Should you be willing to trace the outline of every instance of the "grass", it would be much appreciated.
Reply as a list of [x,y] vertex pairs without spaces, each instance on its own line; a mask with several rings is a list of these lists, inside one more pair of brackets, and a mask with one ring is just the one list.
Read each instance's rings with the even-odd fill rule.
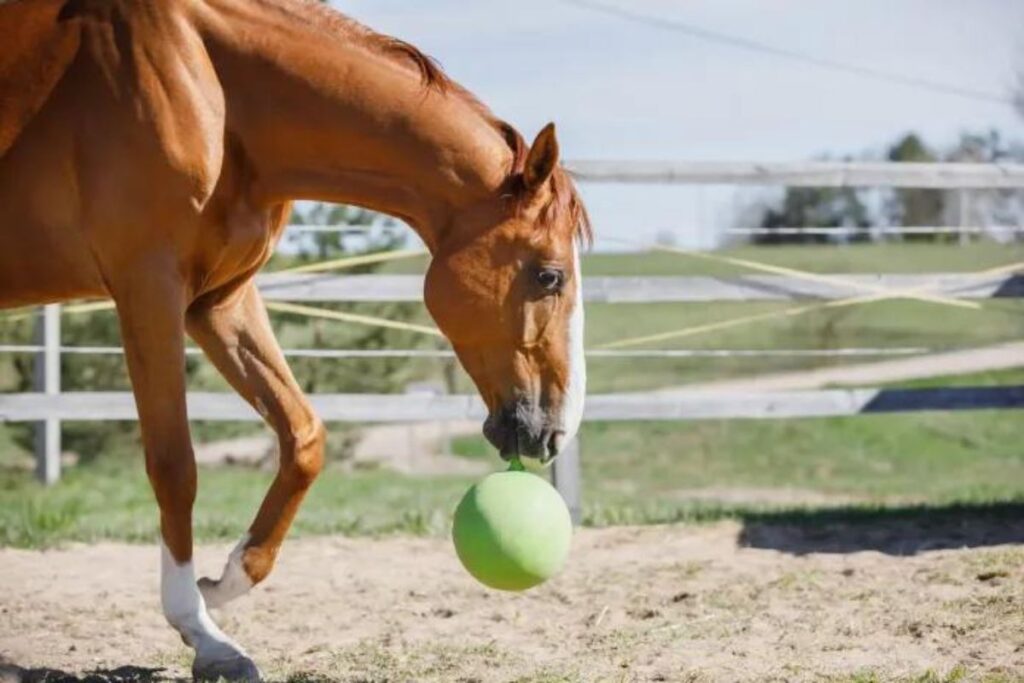
[[[68,541],[90,542],[105,539],[133,542],[154,542],[159,539],[156,504],[144,472],[141,452],[132,457],[122,454],[110,454],[87,465],[67,469],[59,484],[47,489],[35,482],[29,472],[12,468],[0,469],[0,545],[23,547],[43,547]],[[450,512],[470,481],[460,477],[411,478],[385,471],[346,471],[336,466],[327,469],[307,496],[294,528],[298,535],[323,534],[369,535],[395,534],[436,535],[446,532]],[[272,473],[241,467],[200,469],[200,483],[193,521],[197,541],[234,539],[247,528],[272,477]]]
[[[819,273],[898,273],[971,272],[1002,265],[1019,260],[1024,256],[1024,244],[1003,245],[985,241],[962,247],[940,244],[899,243],[852,245],[840,247],[821,245],[774,246],[768,247],[741,246],[714,252],[721,255],[758,261],[763,263]],[[612,275],[701,275],[724,276],[742,274],[751,272],[731,265],[669,252],[653,251],[636,253],[591,253],[584,255],[583,276]],[[384,265],[381,273],[424,273],[429,262],[425,257],[390,262]]]
[[[740,325],[716,332],[684,336],[640,345],[632,348],[697,349],[826,349],[842,347],[888,347],[907,346],[940,349],[992,344],[1024,338],[1024,301],[1002,299],[983,302],[983,310],[970,310],[916,301],[892,300],[849,307],[820,310],[795,316],[781,315],[786,310],[803,304],[795,302],[733,302],[681,304],[591,304],[587,306],[586,346],[592,348],[629,338],[674,331],[751,316],[780,314],[774,319]],[[817,246],[741,247],[716,253],[819,273],[883,273],[972,272],[1024,259],[1024,244],[1004,245],[982,242],[965,247],[931,244],[860,245],[843,247]],[[806,369],[850,360],[763,357],[759,358],[630,359],[600,358],[589,362],[589,383],[591,392],[633,391],[763,373]],[[746,269],[672,253],[651,252],[636,254],[588,254],[583,261],[584,275],[686,275],[737,276],[751,273]],[[425,258],[388,263],[384,270],[393,273],[422,273],[428,264]],[[466,375],[459,375],[460,391],[473,389]]]
[[[931,413],[775,421],[706,421],[679,423],[588,423],[583,427],[584,524],[597,526],[749,518],[765,513],[812,511],[803,521],[835,521],[836,517],[854,520],[923,505],[935,510],[956,505],[1024,505],[1024,422],[1013,412],[985,411],[969,413]],[[41,547],[67,541],[119,540],[144,543],[157,539],[156,509],[138,453],[133,457],[114,454],[68,471],[60,483],[48,490],[33,482],[30,473],[9,468],[0,471],[0,546]],[[369,535],[393,534],[440,535],[446,534],[452,509],[473,478],[458,476],[413,477],[385,471],[348,471],[336,465],[327,469],[310,493],[295,523],[296,535],[324,534]],[[270,479],[270,473],[237,467],[202,470],[194,523],[198,541],[234,539],[246,528]],[[456,439],[456,453],[501,465],[481,438]]]
[[[1024,501],[1024,454],[1019,447],[1024,431],[1018,414],[994,411],[974,413],[931,413],[775,421],[705,421],[685,423],[587,423],[581,432],[586,523],[597,525],[706,520],[742,516],[764,510],[789,507],[842,508],[846,512],[911,504],[948,505],[960,502]],[[458,441],[455,448],[463,454],[479,457],[486,445],[473,436]],[[700,491],[717,490],[719,495],[702,497]]]
[[[594,525],[716,519],[755,514],[766,510],[816,508],[869,511],[916,504],[1024,502],[1024,422],[1017,413],[992,411],[868,416],[827,419],[588,424],[583,427],[585,522]],[[137,444],[127,448],[131,455],[106,454],[68,472],[59,485],[45,491],[13,463],[23,458],[8,429],[0,429],[0,544],[35,547],[72,540],[115,539],[145,542],[156,538],[156,514]],[[733,328],[729,331],[660,343],[661,348],[830,348],[844,346],[976,346],[1023,337],[1024,305],[1002,300],[985,303],[984,311],[967,311],[917,302],[893,301]],[[296,534],[440,534],[446,530],[451,509],[470,480],[464,477],[410,477],[384,471],[348,471],[332,466],[315,486],[296,521]],[[1022,247],[982,243],[963,248],[932,245],[875,245],[851,247],[788,247],[730,250],[733,255],[822,272],[904,272],[971,271],[1020,259]],[[822,365],[823,359],[706,359],[594,360],[588,365],[591,392],[637,390]],[[786,308],[778,303],[594,305],[588,307],[587,345]],[[199,540],[235,538],[248,524],[271,477],[268,473],[239,468],[202,471],[195,523]],[[736,274],[736,269],[672,254],[591,255],[583,266],[587,274]],[[1024,384],[1024,369],[931,379],[902,384],[912,386]],[[500,464],[481,438],[469,437],[456,441],[458,454]],[[425,261],[415,260],[387,264],[389,272],[422,272]],[[724,495],[699,497],[693,491],[714,488]],[[473,391],[468,379],[462,376],[460,390]]]
[[[780,315],[796,302],[748,302],[635,304],[588,304],[585,345],[590,349],[628,338],[685,329],[739,318],[777,313],[778,317],[710,333],[681,337],[635,346],[639,349],[826,349],[842,347],[884,347],[907,346],[933,348],[971,347],[1024,338],[1024,301],[1004,299],[983,302],[983,310],[968,310],[915,301],[892,300],[845,308],[821,310],[797,316]],[[965,247],[924,244],[861,245],[844,247],[796,246],[734,248],[717,253],[816,272],[828,273],[973,271],[1024,259],[1024,244],[1004,245],[981,242]],[[589,362],[589,383],[591,392],[634,391],[771,372],[791,371],[853,361],[812,357],[680,358],[673,359],[595,358]],[[748,270],[671,253],[652,252],[636,254],[589,254],[584,259],[584,275],[700,275],[733,276],[749,274]],[[279,338],[284,346],[300,347],[316,343],[309,331],[323,324],[333,331],[350,329],[330,322],[311,325],[306,318],[274,316],[279,322]],[[351,382],[388,373],[393,363],[384,360],[334,361],[331,374]],[[206,360],[195,359],[202,367],[193,389],[228,390],[216,371]],[[424,272],[427,261],[423,258],[386,263],[383,272]],[[420,376],[440,373],[440,363],[422,360],[407,374]],[[409,304],[413,321],[431,323],[424,306]],[[372,304],[338,305],[334,308],[371,313],[380,312]],[[458,390],[468,392],[474,389],[467,375],[457,373]],[[296,367],[323,367],[323,360],[292,359]],[[128,388],[124,369],[119,370],[117,389]],[[28,336],[11,342],[31,342]],[[103,362],[121,363],[116,357]]]
[[1024,385],[1024,368],[1013,368],[1004,370],[997,370],[964,375],[940,376],[910,380],[889,385],[910,388],[946,387],[957,386],[989,386],[1012,385]]
[[[817,273],[897,273],[970,272],[998,266],[1018,260],[1024,253],[1024,245],[1001,245],[989,242],[979,242],[963,248],[939,244],[917,244],[905,243],[852,245],[841,247],[817,245],[761,247],[744,246],[721,250],[716,254]],[[700,275],[725,276],[751,273],[747,269],[706,259],[690,257],[682,254],[656,251],[637,254],[588,254],[583,263],[583,275]]]
[[[780,315],[783,311],[800,305],[794,302],[726,302],[707,304],[588,305],[586,345],[591,348],[629,338],[680,330],[745,317],[776,313],[777,318],[737,326],[711,333],[684,336],[641,345],[633,348],[822,349],[842,347],[898,347],[955,348],[990,344],[1024,337],[1024,304],[1014,300],[985,301],[982,310],[968,310],[908,300],[891,300],[856,306],[815,311],[797,316]],[[719,253],[818,273],[913,272],[971,272],[1022,259],[1024,247],[979,243],[963,249],[940,245],[865,245],[850,247],[789,246],[769,248],[745,247]],[[699,358],[695,359],[603,359],[590,362],[589,380],[592,392],[633,391],[684,383],[822,366],[831,363],[849,363],[818,358]],[[632,255],[592,254],[584,262],[585,275],[696,275],[737,276],[751,271],[667,252]]]
[[[823,349],[847,347],[919,347],[935,349],[981,346],[1024,338],[1024,303],[994,304],[982,311],[942,308],[917,302],[893,301],[821,312],[796,317],[781,316],[769,321],[756,322],[711,334],[683,337],[635,347],[641,348],[807,349]],[[591,392],[635,391],[709,380],[877,360],[881,358],[836,359],[805,357],[745,357],[729,358],[636,359],[604,358],[591,360],[587,367]],[[628,306],[596,305],[587,306],[587,343],[590,348],[627,338],[690,328],[712,322],[785,310],[787,303],[732,303],[711,305],[649,304]]]
[[961,683],[967,681],[976,681],[980,683],[1018,683],[1024,680],[1024,675],[1012,674],[982,674],[980,678],[969,674],[968,670],[962,666],[956,666],[944,673],[938,673],[932,669],[916,675],[902,676],[894,679],[890,676],[868,671],[859,672],[848,676],[832,677],[825,679],[830,683]]
[[[1024,338],[1024,301],[986,301],[984,310],[962,310],[920,302],[890,301],[760,321],[709,334],[683,337],[641,345],[636,349],[826,349],[844,347],[919,347],[936,349],[981,346]],[[588,381],[591,392],[634,391],[771,372],[794,371],[813,367],[873,361],[881,358],[760,357],[704,358],[592,358],[588,364]],[[716,304],[588,304],[585,343],[589,349],[627,338],[684,329],[737,318],[783,311],[793,302],[728,302]],[[293,359],[292,363],[332,363],[331,374],[352,381],[348,373],[386,373],[393,362],[382,360],[330,360]],[[219,391],[230,390],[210,363],[200,357],[193,358],[202,367],[193,384],[194,390]],[[280,340],[284,346],[301,347],[313,344],[306,321],[296,319],[283,327]],[[438,374],[440,366],[435,360],[421,361],[410,374]],[[117,372],[118,382],[103,389],[127,390],[127,376],[123,366]],[[468,377],[460,371],[457,376],[458,391],[469,392],[474,389]],[[425,309],[419,308],[416,321],[429,322]]]

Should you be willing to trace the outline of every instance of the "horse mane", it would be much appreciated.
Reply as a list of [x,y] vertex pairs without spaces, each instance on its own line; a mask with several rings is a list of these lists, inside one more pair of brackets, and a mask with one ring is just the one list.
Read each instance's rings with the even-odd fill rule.
[[[506,184],[506,193],[517,211],[524,207],[531,194],[522,179],[529,148],[521,134],[510,124],[499,118],[471,92],[451,79],[436,60],[408,42],[376,31],[316,0],[273,0],[278,3],[298,3],[324,28],[331,31],[342,31],[362,40],[364,46],[376,54],[388,57],[417,71],[423,87],[448,95],[459,97],[488,122],[504,139],[512,153],[512,162]],[[560,164],[553,173],[549,182],[550,198],[538,215],[541,226],[548,227],[563,224],[571,225],[575,239],[589,245],[593,240],[592,226],[588,214],[573,180]]]
[[295,19],[305,24],[311,20],[320,28],[332,34],[345,34],[358,39],[363,47],[376,54],[394,58],[418,71],[424,86],[434,88],[441,92],[449,90],[454,84],[441,68],[437,61],[406,41],[375,31],[358,21],[339,12],[320,0],[262,0],[264,4],[291,15]]

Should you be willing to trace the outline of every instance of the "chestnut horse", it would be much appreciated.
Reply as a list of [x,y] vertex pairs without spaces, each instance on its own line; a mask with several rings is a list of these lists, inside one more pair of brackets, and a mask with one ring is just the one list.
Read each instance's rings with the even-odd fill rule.
[[[206,611],[243,594],[267,576],[300,503],[322,466],[325,431],[287,367],[252,279],[274,250],[295,198],[354,204],[401,218],[416,230],[433,255],[425,283],[425,302],[490,409],[483,431],[505,458],[515,454],[550,459],[566,446],[580,423],[585,385],[578,238],[590,236],[585,210],[562,167],[553,125],[544,128],[531,146],[413,46],[378,34],[310,0],[14,0],[0,5],[0,308],[107,296],[115,302],[142,431],[147,471],[159,506],[162,544],[161,596],[165,617],[195,651],[194,676],[254,679],[260,675],[250,657],[218,628]],[[246,535],[232,552],[220,580],[194,579],[191,516],[197,477],[186,414],[185,334],[195,340],[234,388],[264,417],[280,439],[280,468]]]

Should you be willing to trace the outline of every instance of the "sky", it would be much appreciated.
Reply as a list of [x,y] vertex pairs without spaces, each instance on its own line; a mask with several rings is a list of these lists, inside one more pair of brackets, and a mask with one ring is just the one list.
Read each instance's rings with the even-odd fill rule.
[[[935,146],[951,146],[963,131],[997,129],[1010,138],[1024,138],[1024,121],[1006,104],[922,90],[749,51],[595,11],[566,0],[476,0],[332,0],[335,7],[378,30],[410,41],[440,61],[449,73],[530,138],[548,121],[556,121],[564,158],[713,161],[802,161],[826,154],[840,155],[876,151],[905,131],[916,131]],[[1007,96],[1017,67],[1024,69],[1024,1],[1005,0],[593,0],[635,12],[830,60]],[[596,225],[597,249],[619,249],[628,241],[636,247],[667,233],[684,246],[713,246],[722,228],[737,225],[737,207],[769,191],[731,187],[583,185],[581,189]]]

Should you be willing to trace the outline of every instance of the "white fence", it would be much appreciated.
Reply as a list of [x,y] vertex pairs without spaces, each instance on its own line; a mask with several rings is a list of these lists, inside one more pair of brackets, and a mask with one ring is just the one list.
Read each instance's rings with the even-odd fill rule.
[[[978,388],[876,389],[747,393],[665,393],[592,395],[588,398],[586,420],[679,420],[717,418],[753,419],[832,416],[923,410],[956,410],[1024,407],[1024,386]],[[1012,265],[978,274],[859,275],[763,274],[732,278],[696,277],[591,277],[585,282],[585,300],[608,303],[667,302],[841,300],[860,290],[888,292],[957,300],[1020,297],[1024,291],[1023,270]],[[765,184],[813,186],[873,186],[957,189],[1024,188],[1024,165],[908,164],[818,162],[793,164],[605,162],[569,163],[578,180],[589,182]],[[67,349],[60,347],[60,306],[45,306],[35,345],[0,350],[38,352],[35,392],[0,395],[0,421],[38,421],[37,440],[38,472],[43,481],[52,482],[59,476],[60,424],[62,420],[136,420],[135,406],[130,393],[61,392],[59,374],[61,352],[112,353],[118,349]],[[330,394],[310,397],[323,418],[328,421],[385,422],[467,419],[482,419],[485,411],[476,396]],[[331,301],[419,301],[423,283],[418,276],[340,276],[317,274],[260,275],[259,286],[269,300],[304,302]],[[196,393],[189,395],[189,414],[195,420],[258,420],[257,414],[236,395]],[[576,514],[579,510],[579,454],[576,449],[558,461],[553,476]],[[307,349],[291,353],[327,357],[358,356],[358,351]],[[605,351],[593,355],[666,355],[671,351]],[[447,351],[392,351],[378,355],[448,355]]]
[[[879,289],[913,291],[925,289],[932,295],[969,299],[1016,297],[1024,290],[1024,276],[1011,273],[981,274],[949,273],[907,274],[865,274],[821,275],[815,278],[780,275],[751,275],[736,277],[688,276],[591,276],[584,280],[584,301],[595,303],[662,303],[683,302],[837,300],[850,296],[851,292]],[[280,275],[268,274],[256,278],[261,291],[267,300],[306,302],[409,302],[422,300],[423,278],[417,275],[356,275],[346,276],[290,274]]]
[[574,161],[566,164],[576,178],[582,182],[650,184],[681,184],[774,185],[816,187],[880,187],[966,190],[971,189],[1024,189],[1024,164],[841,162],[830,161],[785,163],[729,162]]
[[[682,391],[590,395],[587,399],[585,421],[675,421],[713,419],[783,419],[799,417],[829,417],[937,410],[973,410],[1024,407],[1024,386],[995,387],[957,387],[910,389],[868,388],[795,391]],[[314,394],[310,399],[322,420],[336,422],[373,423],[484,420],[487,410],[476,395],[400,394]],[[131,392],[67,392],[58,394],[38,393],[0,394],[0,422],[137,420],[137,413]],[[211,421],[263,421],[254,409],[233,393],[189,392],[188,409],[191,419]]]

